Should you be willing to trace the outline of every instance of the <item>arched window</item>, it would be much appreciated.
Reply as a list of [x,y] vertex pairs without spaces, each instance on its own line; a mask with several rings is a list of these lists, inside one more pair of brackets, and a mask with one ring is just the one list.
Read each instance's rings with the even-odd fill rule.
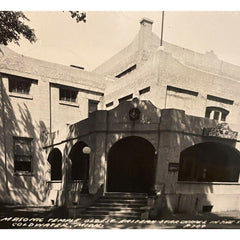
[[225,109],[219,107],[215,107],[211,106],[212,107],[208,107],[206,108],[205,117],[207,118],[214,119],[220,121],[226,121],[226,118],[229,113],[229,111]]
[[48,162],[50,163],[51,167],[51,180],[62,180],[62,155],[60,150],[56,148],[53,148],[48,157]]
[[188,181],[211,182],[238,182],[240,169],[240,152],[236,149],[225,144],[213,142],[208,142],[204,143],[201,143],[188,148],[181,152],[180,159],[180,164],[178,178],[179,181]]

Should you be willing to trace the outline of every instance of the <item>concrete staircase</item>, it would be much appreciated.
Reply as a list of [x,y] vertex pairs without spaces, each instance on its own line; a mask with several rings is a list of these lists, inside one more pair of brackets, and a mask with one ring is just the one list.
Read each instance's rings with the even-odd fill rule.
[[147,203],[147,198],[148,200],[147,194],[143,193],[132,193],[114,192],[110,193],[105,193],[105,195],[101,197],[94,203],[89,207],[80,213],[77,217],[86,218],[97,218],[101,219],[105,218],[124,219],[144,219],[144,213],[148,210]]

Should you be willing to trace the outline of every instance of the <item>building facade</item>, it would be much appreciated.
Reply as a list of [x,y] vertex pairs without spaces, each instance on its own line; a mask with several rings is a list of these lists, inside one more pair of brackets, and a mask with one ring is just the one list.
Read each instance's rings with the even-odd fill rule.
[[147,193],[152,200],[152,209],[168,208],[172,212],[190,212],[236,210],[240,210],[240,189],[239,180],[240,162],[238,134],[240,127],[238,122],[240,99],[238,95],[240,88],[240,67],[219,60],[213,52],[201,54],[165,42],[160,46],[160,39],[152,31],[152,21],[144,18],[140,22],[140,30],[134,39],[128,46],[91,72],[33,59],[18,54],[1,45],[0,71],[1,75],[0,165],[1,173],[0,199],[2,203],[33,205],[61,205],[86,207],[107,192],[124,192]]

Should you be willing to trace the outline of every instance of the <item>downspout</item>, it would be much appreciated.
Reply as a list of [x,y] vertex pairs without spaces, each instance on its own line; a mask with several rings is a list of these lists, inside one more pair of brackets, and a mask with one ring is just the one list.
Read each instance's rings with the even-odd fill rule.
[[51,104],[52,106],[51,102],[52,104],[51,95],[51,83],[49,83],[49,127],[51,142],[51,144],[53,144],[52,137],[52,108]]
[[109,123],[109,111],[107,111],[106,127],[105,140],[104,152],[105,156],[105,166],[104,173],[105,171],[104,182],[104,196],[107,191],[107,187],[108,181],[107,183],[108,178],[107,180],[108,170],[108,156],[107,149],[108,139]]
[[5,181],[7,193],[9,194],[8,179],[7,162],[6,145],[6,134],[5,130],[6,132],[5,123],[5,112],[4,95],[3,86],[2,73],[0,73],[1,87],[1,96],[2,112],[2,117],[3,133],[3,137],[4,153],[4,160],[5,176]]

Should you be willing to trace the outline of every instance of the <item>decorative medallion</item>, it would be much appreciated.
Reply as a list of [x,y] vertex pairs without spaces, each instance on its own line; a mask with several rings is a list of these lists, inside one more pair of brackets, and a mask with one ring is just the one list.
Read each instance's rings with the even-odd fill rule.
[[130,120],[134,121],[139,119],[140,115],[140,110],[137,108],[132,108],[131,110],[130,108],[129,115]]

